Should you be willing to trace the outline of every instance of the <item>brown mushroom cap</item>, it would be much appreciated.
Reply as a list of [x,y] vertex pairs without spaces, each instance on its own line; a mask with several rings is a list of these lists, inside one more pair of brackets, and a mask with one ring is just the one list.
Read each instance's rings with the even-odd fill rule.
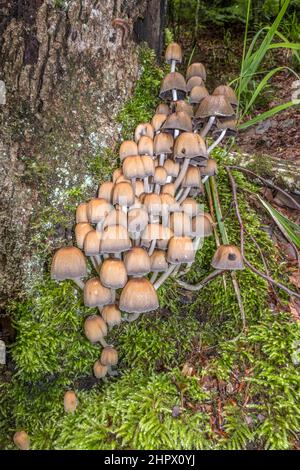
[[121,310],[130,313],[142,313],[150,311],[155,310],[159,307],[159,304],[157,294],[153,286],[149,280],[145,278],[134,278],[130,279],[122,291],[120,298],[120,303],[119,305]]
[[198,76],[202,78],[204,82],[206,79],[206,71],[204,65],[201,63],[192,63],[188,68],[186,74],[186,80],[188,80],[192,77]]
[[127,228],[127,215],[120,209],[113,209],[106,217],[103,223],[102,229],[104,230],[107,227],[113,225],[120,225],[126,228]]
[[205,167],[201,167],[200,171],[202,176],[212,176],[217,175],[218,171],[217,163],[214,159],[210,158],[207,161],[206,165]]
[[193,236],[200,237],[204,237],[202,238],[209,236],[213,233],[213,229],[212,222],[210,217],[208,217],[208,214],[199,214],[192,218],[192,230]]
[[[144,178],[145,174],[145,171],[142,160],[140,156],[127,156],[123,161],[122,168],[124,177],[130,180],[133,179],[140,178]],[[118,178],[117,183],[117,184],[121,184]],[[129,190],[131,195],[131,189],[130,191],[128,186],[128,192]],[[132,187],[132,191],[133,193],[133,189]],[[114,202],[114,197],[113,200]]]
[[154,161],[152,157],[147,155],[144,155],[140,157],[144,168],[144,172],[145,176],[153,176],[155,171],[155,168]]
[[181,186],[184,188],[189,188],[187,187],[200,189],[201,192],[203,192],[203,187],[201,177],[200,170],[197,166],[193,166],[189,165],[189,166],[182,182]]
[[229,86],[225,85],[220,85],[213,91],[212,95],[218,96],[216,95],[222,95],[226,97],[229,102],[232,106],[237,106],[238,104],[238,100],[234,90]]
[[135,130],[135,141],[137,144],[142,136],[147,136],[151,138],[152,140],[154,137],[154,130],[151,124],[149,123],[142,123],[138,125]]
[[165,101],[173,101],[172,90],[176,90],[178,99],[182,99],[186,96],[187,90],[186,83],[183,75],[178,72],[171,72],[165,76],[161,85],[159,97]]
[[175,130],[191,132],[192,130],[192,121],[190,116],[186,113],[182,111],[178,111],[180,112],[171,113],[173,114],[169,115],[164,124],[162,127],[163,132],[164,131],[173,131]]
[[176,264],[193,262],[195,257],[195,252],[192,240],[188,237],[175,237],[175,236],[170,239],[168,246],[167,257],[167,261],[172,264]]
[[106,259],[102,264],[100,270],[100,278],[101,282],[105,287],[115,289],[123,288],[127,281],[127,274],[124,262],[118,259]]
[[[174,197],[167,193],[164,193],[160,195],[162,208],[162,213],[166,214],[166,211],[170,213],[176,211],[177,211],[180,209],[180,205],[179,204],[175,199]],[[167,186],[166,184],[163,188],[166,186]]]
[[157,240],[168,239],[168,228],[158,223],[151,223],[147,225],[142,234],[142,245],[145,246],[149,246],[152,240]]
[[85,335],[87,338],[91,343],[95,343],[99,341],[104,337],[107,335],[107,327],[105,321],[98,315],[94,315],[87,317],[84,324],[84,329]]
[[170,228],[173,232],[175,237],[190,236],[192,231],[192,226],[190,217],[184,212],[173,212],[170,217]]
[[134,247],[124,255],[124,262],[127,272],[129,276],[139,277],[145,275],[149,273],[151,268],[151,263],[150,258],[146,250],[140,247]]
[[[135,195],[138,199],[140,196],[144,191],[144,185],[143,181],[139,180],[138,179],[135,183]],[[137,201],[135,200],[134,206],[138,207],[137,206]]]
[[110,304],[105,306],[104,306],[101,312],[102,317],[106,323],[107,325],[112,327],[120,324],[122,320],[121,316],[121,312],[116,304]]
[[232,136],[236,135],[237,131],[237,121],[234,117],[230,117],[228,118],[221,118],[217,119],[216,126],[216,127],[213,132],[213,135],[217,135],[221,133],[224,130],[226,130],[226,136]]
[[100,248],[101,234],[102,233],[95,230],[90,230],[92,231],[88,232],[85,238],[84,243],[84,251],[86,256],[94,256],[99,254],[100,252]]
[[91,200],[90,200],[87,206],[87,212],[88,218],[90,223],[98,223],[103,221],[106,216],[110,211],[112,209],[112,205],[106,200],[102,198],[95,198]]
[[220,245],[217,249],[213,257],[211,264],[215,269],[224,270],[239,270],[244,269],[244,265],[242,256],[240,251],[238,247],[234,245]]
[[99,360],[94,363],[93,370],[94,376],[98,379],[102,378],[106,376],[108,371],[108,367],[102,364],[101,364],[100,360]]
[[187,84],[187,89],[188,93],[190,93],[192,89],[196,86],[203,86],[204,84],[204,82],[202,78],[198,76],[195,76],[188,79]]
[[19,431],[14,434],[13,439],[14,444],[21,450],[29,450],[30,448],[30,439],[28,434],[24,431]]
[[78,248],[74,247],[65,247],[59,249],[55,254],[52,261],[51,270],[51,278],[59,281],[67,279],[79,279],[86,276],[87,272],[86,263],[86,259],[82,252]]
[[101,284],[99,277],[95,277],[90,279],[85,283],[84,290],[84,302],[85,306],[90,307],[100,307],[104,305],[110,304],[112,301],[112,295],[110,290]]
[[213,95],[209,95],[204,98],[201,102],[195,115],[195,119],[204,119],[208,118],[212,116],[221,117],[227,117],[234,116],[234,111],[231,105],[223,95],[219,95],[215,96]]
[[204,139],[198,134],[191,132],[184,132],[178,136],[175,142],[174,149],[174,157],[177,159],[187,158],[192,159],[200,157],[201,158],[207,158],[207,151]]
[[115,185],[113,193],[113,204],[117,204],[121,206],[128,207],[134,204],[135,198],[134,192],[133,188],[131,184],[127,182],[122,182],[115,184]]
[[151,122],[152,125],[154,129],[155,133],[159,132],[167,117],[167,114],[155,114],[152,119]]
[[177,43],[173,42],[168,45],[168,46],[165,53],[165,59],[166,63],[171,64],[172,61],[175,61],[177,63],[181,63],[182,61],[182,51],[181,46]]
[[155,111],[156,114],[162,114],[167,115],[171,113],[170,109],[168,105],[164,103],[160,103],[157,107]]
[[183,100],[179,100],[173,103],[172,104],[172,109],[174,109],[174,112],[184,112],[189,116],[192,118],[194,114],[194,112],[193,108],[190,104]]
[[148,224],[148,220],[149,218],[148,213],[145,209],[141,208],[133,208],[135,209],[130,209],[128,213],[128,231],[131,233],[139,233],[143,231],[147,225]]
[[78,405],[78,400],[76,396],[75,392],[70,390],[71,391],[67,391],[64,396],[64,408],[65,412],[69,413],[73,413],[76,409]]
[[106,346],[102,351],[100,360],[103,365],[108,366],[113,366],[117,364],[118,362],[118,354],[116,349],[111,346]]
[[157,134],[154,139],[154,154],[157,155],[165,154],[166,155],[171,154],[173,151],[174,140],[173,136],[169,133],[162,132],[158,134]]
[[113,225],[107,227],[103,230],[102,235],[100,246],[100,253],[120,253],[129,250],[131,247],[131,242],[126,228],[119,225]]
[[92,226],[88,223],[77,223],[75,227],[75,235],[76,241],[78,248],[83,249],[84,243],[85,238],[87,234],[88,233],[93,230],[94,230]]
[[193,217],[197,215],[201,212],[201,208],[198,202],[193,198],[187,198],[181,203],[181,207],[184,212],[190,217]]
[[157,215],[161,214],[161,199],[159,195],[154,193],[148,193],[150,194],[146,194],[143,201],[144,207],[150,215]]
[[205,97],[209,95],[209,93],[205,86],[196,86],[191,90],[189,100],[191,104],[197,104],[201,102]]
[[150,258],[151,260],[151,271],[156,272],[164,272],[168,269],[168,265],[165,252],[162,250],[154,250],[154,251]]
[[88,223],[87,207],[87,203],[80,203],[76,210],[76,223]]
[[166,182],[168,176],[167,172],[165,168],[161,166],[157,166],[154,174],[153,181],[155,184],[164,185]]
[[162,194],[167,194],[173,197],[175,196],[175,193],[176,189],[174,183],[166,183],[161,189]]
[[119,150],[119,156],[121,161],[122,161],[127,157],[131,155],[137,155],[138,153],[138,149],[137,144],[135,141],[131,140],[126,140],[122,142],[122,143]]
[[168,174],[168,176],[175,177],[177,177],[179,173],[180,169],[180,167],[179,163],[175,162],[173,161],[175,160],[167,159],[164,163],[164,167],[166,170]]
[[119,169],[114,170],[112,177],[113,184],[114,183],[116,183],[118,179],[123,173],[121,168],[117,168]]
[[153,156],[153,139],[147,136],[143,136],[139,139],[138,146],[138,154],[141,155],[146,155]]
[[98,198],[105,199],[107,202],[111,203],[112,201],[112,196],[114,185],[114,183],[112,182],[104,182],[99,186],[98,193]]

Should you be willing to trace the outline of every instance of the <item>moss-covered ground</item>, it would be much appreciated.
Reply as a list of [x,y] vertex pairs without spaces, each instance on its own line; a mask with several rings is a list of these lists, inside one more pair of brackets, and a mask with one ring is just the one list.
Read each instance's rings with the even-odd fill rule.
[[[110,332],[109,341],[115,344],[120,354],[119,376],[105,381],[96,381],[92,376],[92,365],[99,356],[99,348],[90,344],[83,335],[82,328],[85,317],[94,311],[83,306],[81,293],[70,281],[58,284],[50,280],[46,269],[44,278],[22,302],[11,304],[10,310],[17,333],[16,341],[10,348],[12,364],[0,386],[0,448],[13,448],[12,436],[16,430],[24,429],[30,434],[32,449],[287,449],[297,446],[300,418],[299,371],[297,352],[300,342],[300,328],[285,311],[287,300],[281,296],[282,312],[274,309],[267,284],[248,270],[237,273],[247,320],[247,328],[243,332],[239,310],[231,284],[230,275],[226,276],[226,291],[221,277],[216,279],[198,293],[189,294],[170,280],[159,290],[161,309],[157,312],[148,314],[132,324],[123,324]],[[125,137],[130,136],[136,124],[149,119],[153,112],[162,71],[155,65],[151,51],[143,50],[141,54],[142,73],[133,98],[124,108],[120,115]],[[239,196],[240,206],[246,227],[261,246],[272,273],[283,282],[287,282],[283,261],[266,232],[262,230],[261,221],[251,203],[248,192],[240,191]],[[218,184],[230,242],[239,243],[239,229],[230,205],[231,194],[226,174],[222,166],[223,156],[221,151],[216,151],[220,169]],[[187,277],[189,283],[197,282],[209,272],[211,258],[215,248],[214,238],[208,238],[197,254],[197,259]],[[66,389],[75,389],[80,404],[74,414],[64,413],[63,398]],[[259,254],[250,241],[246,239],[246,254],[256,267],[263,269]],[[100,158],[96,168],[95,187],[100,176],[107,176],[107,165],[116,158],[108,152],[103,169]],[[254,193],[259,189],[246,181],[242,175],[235,173],[239,186]],[[75,186],[71,203],[65,211],[73,211],[73,200],[77,193]]]

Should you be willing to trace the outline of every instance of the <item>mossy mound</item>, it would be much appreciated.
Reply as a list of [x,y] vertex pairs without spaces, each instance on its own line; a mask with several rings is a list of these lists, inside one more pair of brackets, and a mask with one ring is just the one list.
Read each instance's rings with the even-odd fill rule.
[[[83,307],[81,293],[69,282],[56,284],[47,277],[23,301],[10,306],[18,338],[11,349],[15,372],[0,387],[0,447],[13,448],[12,435],[16,430],[24,429],[30,434],[32,449],[234,449],[257,448],[287,449],[293,447],[300,424],[300,384],[297,349],[300,343],[300,328],[287,313],[272,312],[267,282],[245,269],[237,274],[245,310],[247,327],[243,332],[239,310],[231,283],[230,275],[226,275],[226,290],[221,276],[197,293],[190,294],[178,287],[171,278],[159,290],[161,311],[145,315],[133,324],[125,324],[112,330],[108,340],[117,346],[120,357],[119,376],[102,382],[92,378],[92,365],[99,355],[98,347],[90,345],[83,335],[82,328],[85,316],[94,311]],[[143,73],[137,87],[137,92],[122,114],[125,136],[129,135],[138,121],[147,120],[156,103],[157,89],[161,74],[148,50],[142,50]],[[257,189],[241,175],[235,174],[238,184],[244,190],[238,195],[245,226],[261,246],[272,273],[283,282],[287,282],[282,261],[267,233],[261,229],[261,221],[252,207],[249,191],[253,194]],[[215,155],[220,165],[218,185],[229,238],[232,243],[239,242],[239,228],[231,208],[231,192],[222,163],[225,154],[218,150]],[[209,237],[197,254],[197,259],[185,279],[195,284],[208,273],[216,243]],[[64,392],[70,388],[76,391],[80,405],[73,414],[65,414],[63,404]],[[246,254],[256,267],[263,269],[262,262],[252,242],[246,239]],[[190,371],[187,377],[182,372],[183,366]]]

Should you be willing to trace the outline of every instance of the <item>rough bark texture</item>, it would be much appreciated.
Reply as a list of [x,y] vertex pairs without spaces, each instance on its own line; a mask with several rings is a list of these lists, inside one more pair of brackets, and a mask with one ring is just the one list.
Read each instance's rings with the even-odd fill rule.
[[[147,14],[147,0],[99,0],[11,0],[0,4],[0,78],[6,85],[6,105],[0,105],[2,116],[0,147],[1,158],[0,179],[1,192],[0,237],[1,241],[0,308],[4,306],[8,298],[15,297],[21,292],[25,281],[32,278],[32,274],[42,268],[39,259],[35,259],[35,253],[45,247],[58,245],[58,240],[71,238],[71,220],[67,229],[55,220],[55,209],[62,213],[67,192],[77,187],[86,188],[86,198],[96,189],[91,177],[90,164],[99,165],[101,150],[105,147],[113,148],[119,137],[120,129],[116,125],[115,118],[125,100],[130,96],[138,76],[138,63],[136,39],[133,31],[135,22]],[[123,27],[113,26],[112,22],[116,17],[124,20]],[[54,233],[47,233],[47,224],[55,229]],[[51,220],[45,220],[47,212]]]

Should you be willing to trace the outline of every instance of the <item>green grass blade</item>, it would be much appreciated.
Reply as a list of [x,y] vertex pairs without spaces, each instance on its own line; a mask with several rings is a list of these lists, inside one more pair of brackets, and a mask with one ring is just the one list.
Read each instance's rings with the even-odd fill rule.
[[276,43],[272,44],[267,48],[269,49],[286,48],[288,48],[296,50],[300,50],[300,43],[280,42],[282,43]]
[[255,124],[271,117],[279,112],[296,105],[300,105],[300,100],[293,100],[295,101],[290,101],[281,105],[279,105],[259,115],[254,118],[239,125],[238,126],[238,130],[243,130]]

